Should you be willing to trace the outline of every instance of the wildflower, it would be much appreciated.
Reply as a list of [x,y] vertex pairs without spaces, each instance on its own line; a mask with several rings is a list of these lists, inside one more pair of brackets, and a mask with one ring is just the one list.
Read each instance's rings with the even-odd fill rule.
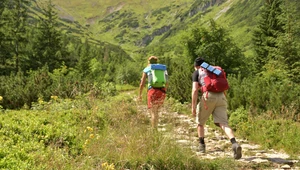
[[92,132],[93,130],[94,129],[88,126],[87,129],[88,131]]
[[103,167],[107,167],[109,165],[107,164],[109,163],[105,162],[100,165]]
[[109,165],[106,161],[105,163],[102,163],[101,165],[103,169],[108,170],[114,170],[115,168],[114,164],[113,163]]
[[1,97],[0,95],[0,101],[4,100],[3,99],[2,95]]
[[90,138],[94,138],[94,134],[90,134]]
[[84,144],[85,145],[87,145],[89,143],[89,139],[87,139]]
[[51,96],[51,100],[52,99],[56,101],[58,98],[58,96]]
[[114,170],[115,168],[114,164],[110,164],[108,167],[109,170]]

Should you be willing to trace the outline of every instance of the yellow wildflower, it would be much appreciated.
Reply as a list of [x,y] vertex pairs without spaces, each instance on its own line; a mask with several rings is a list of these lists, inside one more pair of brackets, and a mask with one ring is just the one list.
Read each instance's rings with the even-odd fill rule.
[[3,99],[2,95],[1,97],[0,95],[0,101],[4,100]]
[[115,170],[115,167],[113,163],[109,165],[106,161],[105,163],[102,163],[101,165],[103,169],[108,170]]
[[58,96],[51,96],[51,99],[56,100],[58,99]]
[[106,162],[104,163],[102,163],[101,166],[103,167],[107,167],[108,165],[108,163]]
[[84,144],[85,145],[87,145],[89,143],[89,139],[87,139]]
[[94,129],[88,126],[87,129],[88,131],[92,132],[93,130]]
[[114,164],[112,164],[108,166],[108,170],[114,170],[115,168]]
[[90,134],[90,138],[94,138],[94,134]]

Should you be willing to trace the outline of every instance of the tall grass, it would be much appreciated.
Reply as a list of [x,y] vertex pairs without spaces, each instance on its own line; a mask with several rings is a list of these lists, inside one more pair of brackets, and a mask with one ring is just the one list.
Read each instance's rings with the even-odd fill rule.
[[75,100],[65,100],[57,98],[53,99],[49,102],[40,101],[34,104],[36,110],[4,111],[0,116],[0,168],[3,169],[227,169],[232,166],[238,166],[233,164],[233,160],[224,159],[216,160],[201,160],[189,149],[183,148],[177,145],[175,141],[166,136],[161,132],[156,131],[151,128],[148,115],[143,111],[137,110],[137,104],[132,98],[132,94],[127,92],[115,97],[98,100],[99,99],[81,97]]
[[[16,111],[2,110],[0,117],[0,169],[122,169],[205,169],[230,169],[251,168],[251,165],[237,162],[232,159],[224,158],[212,160],[203,160],[188,148],[181,147],[177,145],[175,140],[167,136],[162,132],[151,129],[149,118],[146,110],[138,109],[145,107],[145,103],[139,104],[133,98],[136,94],[126,91],[114,97],[108,97],[104,99],[89,98],[83,97],[72,100],[53,98],[48,102],[40,101],[33,104],[35,110],[22,110]],[[283,149],[293,155],[297,155],[300,151],[294,146],[299,146],[299,125],[291,121],[281,120],[266,121],[266,118],[248,118],[244,116],[246,110],[241,109],[230,114],[230,121],[236,129],[239,137],[244,137],[261,144],[267,148]],[[171,99],[167,99],[165,109],[174,109],[182,114],[187,114],[186,106]],[[175,120],[171,119],[167,121],[175,126]],[[168,130],[172,131],[173,126],[168,126]],[[257,134],[258,129],[261,133]]]
[[[211,169],[211,167],[223,167],[224,165],[219,164],[214,161],[208,161],[206,162],[202,161],[189,150],[184,149],[176,145],[175,141],[167,137],[162,133],[150,128],[150,124],[148,116],[144,111],[139,111],[136,109],[137,103],[132,100],[129,96],[120,96],[116,99],[112,100],[105,105],[106,109],[108,107],[111,112],[106,115],[107,127],[98,137],[98,139],[92,141],[87,147],[82,160],[86,160],[86,156],[91,157],[93,161],[89,163],[95,164],[97,168],[103,168],[103,165],[112,165],[117,169]],[[81,164],[83,163],[77,162],[77,163]]]
[[283,151],[289,154],[293,157],[299,155],[300,151],[299,147],[300,143],[300,124],[296,122],[290,120],[280,119],[271,120],[266,116],[249,117],[247,122],[241,121],[235,125],[237,128],[237,133],[242,137],[249,139],[249,140],[259,144],[266,149],[274,149],[279,151]]

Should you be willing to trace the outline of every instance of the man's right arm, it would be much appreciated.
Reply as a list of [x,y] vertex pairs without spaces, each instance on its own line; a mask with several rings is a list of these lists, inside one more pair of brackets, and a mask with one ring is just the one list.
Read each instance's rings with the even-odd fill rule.
[[139,99],[142,99],[142,93],[143,89],[146,79],[146,73],[143,72],[142,77],[140,82],[139,91]]

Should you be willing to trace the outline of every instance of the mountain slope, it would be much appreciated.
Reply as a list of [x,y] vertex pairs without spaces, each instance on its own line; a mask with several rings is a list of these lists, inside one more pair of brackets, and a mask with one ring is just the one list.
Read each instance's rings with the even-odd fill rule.
[[[220,25],[227,29],[234,40],[246,55],[251,55],[251,38],[253,29],[255,28],[260,9],[265,0],[252,1],[246,0],[174,0],[170,1],[160,0],[133,0],[129,1],[123,0],[115,0],[105,1],[91,0],[87,2],[82,0],[68,0],[64,1],[56,0],[52,0],[58,10],[62,20],[72,22],[75,24],[79,23],[83,29],[85,34],[90,38],[111,43],[121,47],[131,55],[135,56],[137,51],[142,49],[146,50],[152,46],[158,46],[165,44],[179,45],[178,42],[182,35],[186,33],[188,29],[197,26],[205,26],[209,19],[214,19]],[[294,0],[289,0],[298,3]]]
[[[76,38],[80,41],[83,42],[86,40],[93,44],[101,47],[104,49],[109,49],[114,52],[119,54],[123,54],[125,55],[127,59],[132,60],[132,59],[120,46],[116,45],[104,40],[95,38],[96,37],[92,35],[94,34],[89,30],[87,26],[81,23],[77,20],[76,15],[73,16],[73,14],[63,7],[61,7],[56,4],[52,2],[54,6],[59,17],[58,19],[59,29],[65,34],[71,35],[72,37]],[[29,3],[28,7],[29,19],[31,24],[35,23],[37,19],[42,18],[44,17],[43,13],[44,13],[43,9],[44,10],[49,3],[50,2],[41,0],[41,1],[34,0]]]
[[150,2],[137,0],[127,1],[94,1],[84,2],[79,0],[69,1],[63,1],[53,0],[53,2],[59,10],[61,18],[69,18],[79,22],[87,27],[90,32],[93,33],[92,37],[101,40],[107,41],[114,44],[119,45],[127,51],[133,51],[147,46],[156,38],[164,35],[170,30],[177,25],[181,24],[182,22],[213,5],[220,4],[224,1],[220,0],[213,0],[209,1],[205,0],[201,1],[189,0],[164,1],[160,0],[154,0]]

